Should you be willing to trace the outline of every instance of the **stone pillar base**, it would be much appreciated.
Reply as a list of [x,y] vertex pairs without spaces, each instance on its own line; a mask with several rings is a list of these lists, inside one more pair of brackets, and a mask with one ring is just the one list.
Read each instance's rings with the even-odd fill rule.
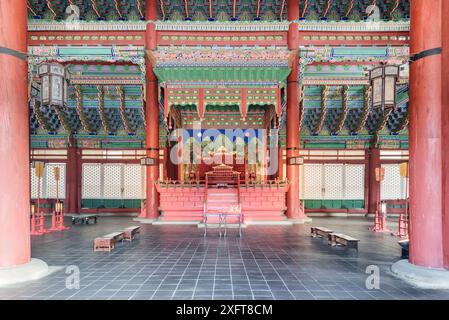
[[143,218],[136,217],[138,218],[134,218],[133,221],[139,222],[143,224],[153,224],[153,222],[157,221],[157,219]]
[[8,286],[29,281],[37,280],[44,277],[48,275],[49,271],[48,265],[44,261],[37,259],[32,259],[29,263],[22,265],[12,267],[0,268],[0,287]]
[[449,289],[449,270],[443,269],[433,269],[414,265],[408,262],[408,260],[401,260],[392,265],[392,271],[395,276],[401,279],[414,286],[424,289]]
[[310,223],[312,222],[312,218],[306,217],[307,218],[292,219],[288,219],[288,221],[289,221],[293,224],[303,224]]

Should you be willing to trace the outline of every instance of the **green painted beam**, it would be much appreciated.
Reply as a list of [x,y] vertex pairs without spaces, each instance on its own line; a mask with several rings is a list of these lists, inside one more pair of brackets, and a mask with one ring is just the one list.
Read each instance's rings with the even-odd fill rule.
[[219,82],[223,81],[256,83],[260,81],[263,82],[276,82],[285,83],[287,78],[290,73],[290,68],[286,67],[281,67],[259,68],[255,67],[245,68],[193,68],[166,68],[161,67],[153,69],[160,82],[202,82]]

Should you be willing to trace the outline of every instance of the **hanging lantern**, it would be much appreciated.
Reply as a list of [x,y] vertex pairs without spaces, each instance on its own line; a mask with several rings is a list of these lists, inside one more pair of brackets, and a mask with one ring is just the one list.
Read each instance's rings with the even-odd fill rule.
[[67,107],[68,99],[68,87],[70,76],[68,71],[66,67],[60,63],[54,62],[49,63],[44,63],[39,65],[38,70],[39,77],[41,78],[41,102],[43,106],[60,108]]
[[393,65],[382,65],[373,69],[369,73],[370,82],[372,87],[372,108],[386,110],[384,109],[394,108],[396,105],[396,84],[399,77],[399,66]]

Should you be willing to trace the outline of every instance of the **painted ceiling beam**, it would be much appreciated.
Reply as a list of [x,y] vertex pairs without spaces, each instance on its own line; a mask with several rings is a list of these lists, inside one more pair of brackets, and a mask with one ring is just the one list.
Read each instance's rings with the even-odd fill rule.
[[117,94],[119,97],[120,104],[119,107],[119,111],[122,122],[125,130],[128,134],[133,133],[129,120],[127,117],[125,110],[125,106],[126,102],[124,88],[123,86],[117,86],[116,88]]
[[393,21],[395,11],[396,11],[399,6],[400,2],[400,0],[395,0],[395,4],[394,4],[392,9],[390,13],[390,17]]
[[37,100],[33,98],[32,103],[32,109],[35,115],[38,122],[40,128],[45,131],[47,132],[51,132],[52,131],[50,126],[45,116],[40,109],[39,109]]
[[340,113],[339,119],[333,131],[334,136],[335,135],[339,135],[343,128],[348,115],[349,107],[348,109],[349,91],[349,86],[343,86],[343,92],[342,96],[343,102],[343,107]]
[[348,8],[345,14],[345,16],[346,20],[347,20],[354,6],[354,0],[350,0],[348,4]]
[[118,0],[114,0],[114,3],[116,11],[120,19],[120,20],[124,20],[122,13],[121,13],[119,5]]
[[38,16],[37,14],[31,6],[28,0],[27,2],[27,9],[32,13],[33,17],[37,17]]
[[285,1],[287,0],[282,0],[279,19],[281,22],[283,18],[283,15],[285,7]]
[[57,16],[56,12],[55,12],[53,7],[52,0],[46,0],[46,2],[48,9],[52,12],[53,16],[53,18],[54,20]]
[[145,20],[145,16],[142,9],[142,5],[141,0],[136,0],[137,7],[139,14],[141,18],[141,20]]
[[362,110],[362,114],[360,115],[358,124],[357,125],[353,131],[353,134],[358,134],[362,131],[365,126],[369,116],[370,99],[371,93],[371,87],[367,86],[366,86],[364,90],[364,105]]
[[327,16],[329,12],[332,2],[332,0],[326,0],[326,4],[324,10],[323,18],[327,19]]
[[66,114],[64,110],[59,108],[56,108],[54,109],[63,128],[65,132],[70,133],[72,132],[71,126]]
[[327,86],[323,86],[321,96],[322,96],[321,107],[320,117],[318,121],[314,130],[313,134],[318,135],[321,131],[323,127],[324,123],[327,113]]
[[299,128],[300,132],[303,126],[305,115],[305,87],[304,84],[301,88],[300,93],[300,100],[299,105],[300,109],[299,118],[300,116],[299,123]]
[[83,130],[86,132],[93,132],[88,119],[84,111],[83,104],[83,98],[81,88],[81,86],[77,85],[76,87],[75,85],[76,103],[76,108],[78,116],[82,125]]
[[309,2],[310,1],[306,0],[304,1],[304,5],[303,10],[301,15],[301,19],[305,19],[305,17],[307,13]]
[[185,17],[185,20],[191,20],[189,14],[188,0],[184,0]]
[[109,124],[104,108],[104,90],[103,86],[98,85],[97,87],[98,107],[98,112],[103,128],[106,133],[110,133],[112,132],[111,127]]
[[385,128],[390,116],[393,112],[393,110],[394,109],[391,108],[381,111],[381,116],[379,120],[378,124],[375,129],[374,134],[374,142],[376,146],[379,144],[380,140],[380,134],[384,129]]
[[233,0],[233,16],[231,20],[234,21],[236,21],[237,20],[236,15],[236,4],[237,0]]
[[258,0],[257,3],[256,15],[256,19],[254,20],[260,20],[260,16],[261,4],[261,0]]
[[90,0],[92,8],[96,14],[99,19],[102,18],[100,13],[99,13],[97,5],[95,0]]
[[144,130],[145,129],[147,125],[146,122],[146,109],[145,92],[145,85],[141,86],[141,105],[140,112],[144,126]]
[[213,0],[209,0],[209,19],[207,20],[212,21],[216,20],[213,17],[212,1]]
[[164,4],[163,0],[160,0],[160,7],[162,15],[162,21],[165,21],[166,17],[165,11]]

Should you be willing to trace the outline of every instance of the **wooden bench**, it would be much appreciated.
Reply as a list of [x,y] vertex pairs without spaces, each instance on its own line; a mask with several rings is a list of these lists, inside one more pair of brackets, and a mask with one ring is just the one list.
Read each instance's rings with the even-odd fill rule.
[[111,252],[114,248],[115,250],[115,245],[117,241],[123,241],[124,237],[124,232],[114,232],[101,237],[95,238],[94,243],[94,252],[101,251]]
[[86,214],[84,215],[80,215],[72,216],[72,224],[77,224],[75,223],[79,222],[82,224],[89,224],[90,220],[94,220],[94,223],[97,224],[98,215],[92,215]]
[[331,232],[328,236],[329,245],[333,247],[340,245],[344,246],[358,250],[358,244],[360,240],[354,238],[344,234],[332,233]]
[[132,227],[125,228],[123,231],[123,240],[132,242],[138,233],[139,235],[140,233],[140,226],[130,226]]
[[330,233],[334,233],[332,232],[334,231],[326,228],[320,227],[311,227],[311,236],[314,238],[318,237],[327,238]]

